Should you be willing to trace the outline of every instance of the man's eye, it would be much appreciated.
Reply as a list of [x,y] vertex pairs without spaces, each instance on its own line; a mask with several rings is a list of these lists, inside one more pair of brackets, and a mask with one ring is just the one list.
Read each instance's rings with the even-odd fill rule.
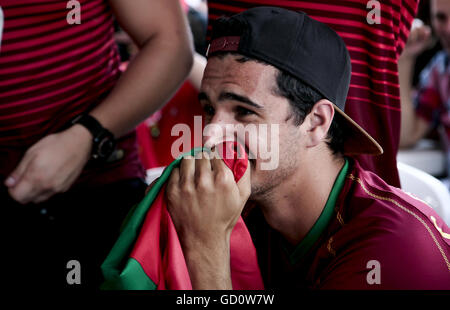
[[203,109],[206,115],[209,116],[213,116],[215,114],[215,110],[211,105],[207,104],[205,105],[204,105]]
[[437,13],[435,16],[438,21],[441,22],[446,22],[447,18],[447,15],[442,13]]
[[243,107],[238,107],[237,106],[236,111],[239,116],[244,116],[256,114],[254,112],[250,110]]

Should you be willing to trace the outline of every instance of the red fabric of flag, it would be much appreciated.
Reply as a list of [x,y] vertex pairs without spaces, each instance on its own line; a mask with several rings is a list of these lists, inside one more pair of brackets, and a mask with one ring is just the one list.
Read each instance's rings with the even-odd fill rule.
[[[121,279],[121,285],[111,285],[111,280],[106,277],[110,282],[109,287],[129,289],[188,290],[192,289],[190,278],[180,242],[174,225],[167,209],[167,201],[165,193],[166,184],[164,183],[156,196],[146,214],[138,236],[128,258],[128,262],[123,269],[118,277],[127,277],[127,279]],[[240,217],[232,232],[230,242],[230,264],[233,289],[248,290],[264,289],[263,282],[257,260],[256,251],[249,233],[242,218]],[[248,166],[247,155],[243,147],[235,142],[225,142],[219,146],[219,153],[228,167],[232,170],[236,183],[243,176]],[[114,264],[119,265],[116,252],[114,247],[104,264],[109,270]],[[164,182],[168,179],[169,173],[163,173]],[[168,168],[172,168],[180,163],[180,159]],[[114,274],[114,272],[107,272],[107,274]]]

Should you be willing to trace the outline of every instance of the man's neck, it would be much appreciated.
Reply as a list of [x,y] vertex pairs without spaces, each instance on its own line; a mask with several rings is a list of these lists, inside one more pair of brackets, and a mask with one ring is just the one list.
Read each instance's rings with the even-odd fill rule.
[[315,165],[305,165],[299,169],[262,199],[254,200],[261,209],[267,222],[271,227],[279,232],[290,244],[295,245],[299,244],[318,219],[323,210],[336,179],[345,162],[343,158],[336,159],[331,156],[324,156],[324,158],[316,158]]

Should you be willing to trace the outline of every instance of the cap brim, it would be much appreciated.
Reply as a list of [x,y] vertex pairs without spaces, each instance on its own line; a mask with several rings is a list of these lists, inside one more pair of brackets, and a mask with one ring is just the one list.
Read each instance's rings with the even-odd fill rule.
[[342,121],[345,122],[345,136],[344,151],[344,155],[357,155],[361,154],[374,155],[379,155],[383,154],[383,149],[376,140],[369,135],[366,131],[347,115],[340,109],[335,105],[334,106],[335,110],[341,118]]

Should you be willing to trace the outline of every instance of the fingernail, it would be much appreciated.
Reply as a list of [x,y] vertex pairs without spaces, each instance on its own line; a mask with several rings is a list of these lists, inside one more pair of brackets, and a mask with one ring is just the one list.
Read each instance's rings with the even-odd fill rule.
[[5,182],[5,185],[9,187],[13,186],[15,183],[15,179],[12,177],[8,177]]

